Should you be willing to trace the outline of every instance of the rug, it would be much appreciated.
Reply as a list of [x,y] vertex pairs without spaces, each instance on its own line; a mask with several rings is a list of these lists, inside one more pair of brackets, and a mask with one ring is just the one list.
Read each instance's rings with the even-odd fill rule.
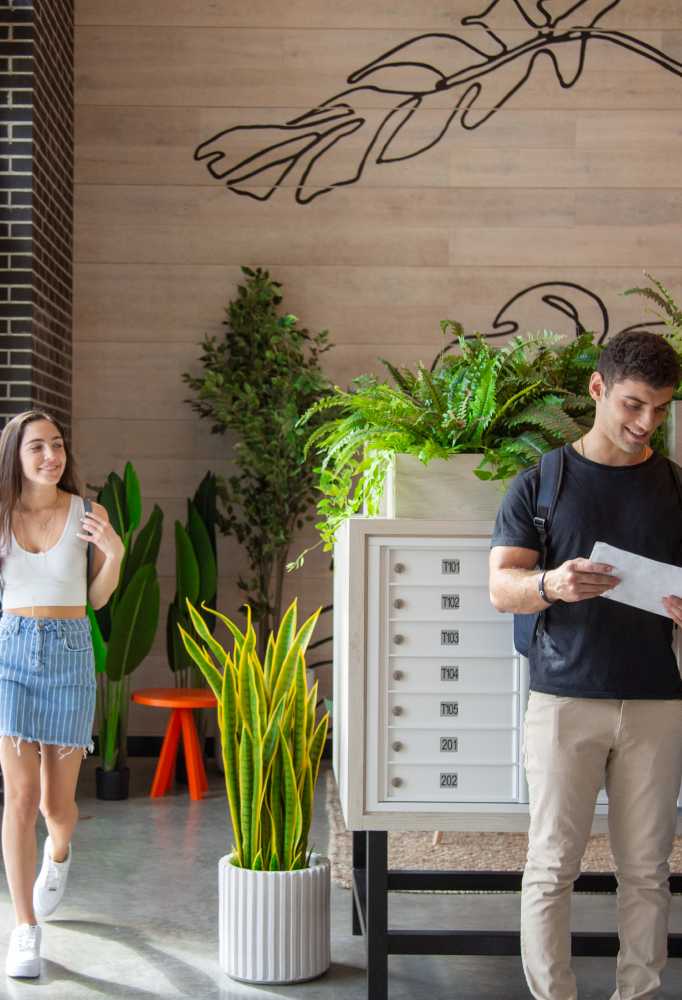
[[[433,847],[433,832],[388,832],[388,865],[390,869],[462,870],[467,871],[489,870],[502,871],[521,871],[525,864],[528,840],[526,833],[444,832],[439,846]],[[352,833],[346,829],[333,773],[330,769],[325,772],[326,788],[326,806],[329,825],[329,854],[334,884],[344,888],[351,888],[352,861]],[[615,869],[606,833],[590,837],[582,866],[583,871],[611,872]],[[671,862],[671,870],[676,873],[682,872],[682,837],[676,837]]]

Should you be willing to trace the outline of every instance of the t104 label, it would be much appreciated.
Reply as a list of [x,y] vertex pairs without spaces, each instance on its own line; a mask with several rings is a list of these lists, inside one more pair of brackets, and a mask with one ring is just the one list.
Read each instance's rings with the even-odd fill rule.
[[459,666],[454,666],[442,665],[440,668],[440,677],[441,681],[446,682],[459,681]]

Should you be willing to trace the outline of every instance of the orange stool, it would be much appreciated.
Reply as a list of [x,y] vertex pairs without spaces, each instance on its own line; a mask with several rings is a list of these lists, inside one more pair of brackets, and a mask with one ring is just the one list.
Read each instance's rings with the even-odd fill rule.
[[205,689],[185,688],[151,688],[133,692],[131,698],[135,703],[162,708],[170,708],[171,712],[150,793],[150,797],[161,797],[167,792],[172,780],[181,731],[183,740],[189,791],[192,800],[201,800],[208,787],[202,753],[192,713],[194,709],[215,707],[217,703],[213,693]]

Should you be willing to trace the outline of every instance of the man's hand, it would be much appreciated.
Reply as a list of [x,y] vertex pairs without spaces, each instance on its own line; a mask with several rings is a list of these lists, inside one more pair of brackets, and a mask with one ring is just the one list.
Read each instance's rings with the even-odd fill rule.
[[[584,558],[577,558],[565,562],[556,568],[545,573],[544,589],[549,599],[567,602],[576,602],[600,596],[617,585],[620,581],[613,573],[613,566],[594,562]],[[678,600],[680,619],[682,624],[682,599]]]
[[672,595],[671,595],[662,599],[664,606],[670,617],[677,626],[682,626],[682,598]]

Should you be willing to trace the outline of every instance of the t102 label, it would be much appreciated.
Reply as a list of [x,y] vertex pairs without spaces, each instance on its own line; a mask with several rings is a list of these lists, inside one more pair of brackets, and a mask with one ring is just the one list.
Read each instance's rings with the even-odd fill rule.
[[452,666],[442,665],[440,668],[440,679],[444,682],[458,681],[459,677],[459,666]]
[[453,753],[458,751],[458,737],[440,737],[440,752],[445,753]]
[[444,701],[440,701],[440,717],[451,717],[458,716],[459,710],[458,702]]
[[440,772],[440,788],[458,788],[458,777],[457,773],[448,772]]
[[442,629],[440,634],[441,636],[441,645],[455,645],[459,644],[459,630],[455,629]]
[[443,575],[452,575],[460,573],[460,559],[441,559],[441,571]]
[[441,594],[441,610],[455,610],[460,608],[460,594]]

